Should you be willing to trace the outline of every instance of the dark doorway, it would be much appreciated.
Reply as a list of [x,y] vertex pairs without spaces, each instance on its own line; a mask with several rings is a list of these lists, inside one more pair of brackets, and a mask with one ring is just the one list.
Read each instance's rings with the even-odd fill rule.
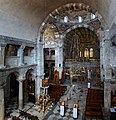
[[7,78],[6,83],[6,85],[4,89],[5,93],[4,97],[5,96],[4,100],[5,98],[5,114],[6,116],[10,114],[12,111],[13,110],[17,109],[18,107],[18,103],[19,89],[19,82],[15,79],[17,79],[17,75],[16,77],[15,73],[11,73]]
[[28,103],[26,102],[31,102],[35,103],[35,80],[32,79],[32,73],[33,75],[32,71],[34,70],[31,69],[27,71],[26,75],[26,79],[23,84],[23,89],[24,93],[23,91],[24,95],[23,93],[24,97],[23,96],[24,99],[24,104]]

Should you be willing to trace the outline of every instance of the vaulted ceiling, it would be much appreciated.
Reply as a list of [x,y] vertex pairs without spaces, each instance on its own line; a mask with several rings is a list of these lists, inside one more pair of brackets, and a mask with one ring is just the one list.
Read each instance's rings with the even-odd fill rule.
[[0,34],[3,35],[15,37],[25,39],[31,40],[35,39],[38,35],[38,32],[41,24],[44,20],[52,11],[61,6],[68,3],[75,2],[84,3],[90,6],[99,12],[103,18],[106,24],[106,26],[110,26],[109,27],[114,23],[116,22],[116,15],[115,8],[116,4],[115,0],[59,0],[61,1],[55,0],[14,0],[0,0]]

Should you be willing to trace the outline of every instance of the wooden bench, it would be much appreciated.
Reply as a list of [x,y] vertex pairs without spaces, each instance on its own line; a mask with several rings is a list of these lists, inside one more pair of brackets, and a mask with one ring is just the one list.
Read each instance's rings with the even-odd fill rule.
[[53,101],[51,102],[56,103],[58,101],[65,91],[66,90],[66,86],[62,86],[59,84],[55,85],[57,84],[53,84],[51,85],[50,85],[48,89],[48,93],[50,97],[50,101]]
[[104,100],[104,94],[103,90],[93,89],[88,89],[88,91],[86,99],[86,105],[85,112],[85,116],[91,118],[102,119],[103,118],[102,107],[100,106],[103,106]]

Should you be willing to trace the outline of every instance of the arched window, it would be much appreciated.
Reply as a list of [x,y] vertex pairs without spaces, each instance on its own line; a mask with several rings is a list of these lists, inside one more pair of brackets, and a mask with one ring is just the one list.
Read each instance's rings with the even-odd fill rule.
[[90,57],[93,57],[93,48],[90,48]]
[[80,57],[82,57],[82,52],[80,50]]
[[64,18],[64,22],[67,23],[68,21],[68,16],[65,16]]
[[80,16],[78,16],[78,22],[81,23],[82,21],[82,17]]
[[96,18],[95,14],[91,13],[91,19],[95,19]]
[[85,48],[84,55],[84,57],[89,57],[89,52],[88,48]]

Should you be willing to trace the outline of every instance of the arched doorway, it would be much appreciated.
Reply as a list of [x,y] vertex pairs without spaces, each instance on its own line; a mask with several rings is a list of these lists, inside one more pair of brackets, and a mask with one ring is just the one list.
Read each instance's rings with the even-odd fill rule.
[[11,73],[7,78],[6,83],[6,85],[4,89],[5,93],[4,97],[5,96],[4,100],[5,98],[5,115],[9,115],[11,113],[9,112],[13,112],[11,111],[18,108],[18,103],[19,89],[19,82],[15,79],[17,79],[17,75],[15,73]]
[[24,98],[23,96],[24,100],[23,98],[24,102],[24,106],[27,102],[29,102],[35,103],[35,79],[34,81],[32,77],[33,75],[32,71],[33,73],[33,69],[31,69],[27,71],[26,74],[26,79],[23,84],[23,91],[24,95],[23,93]]

